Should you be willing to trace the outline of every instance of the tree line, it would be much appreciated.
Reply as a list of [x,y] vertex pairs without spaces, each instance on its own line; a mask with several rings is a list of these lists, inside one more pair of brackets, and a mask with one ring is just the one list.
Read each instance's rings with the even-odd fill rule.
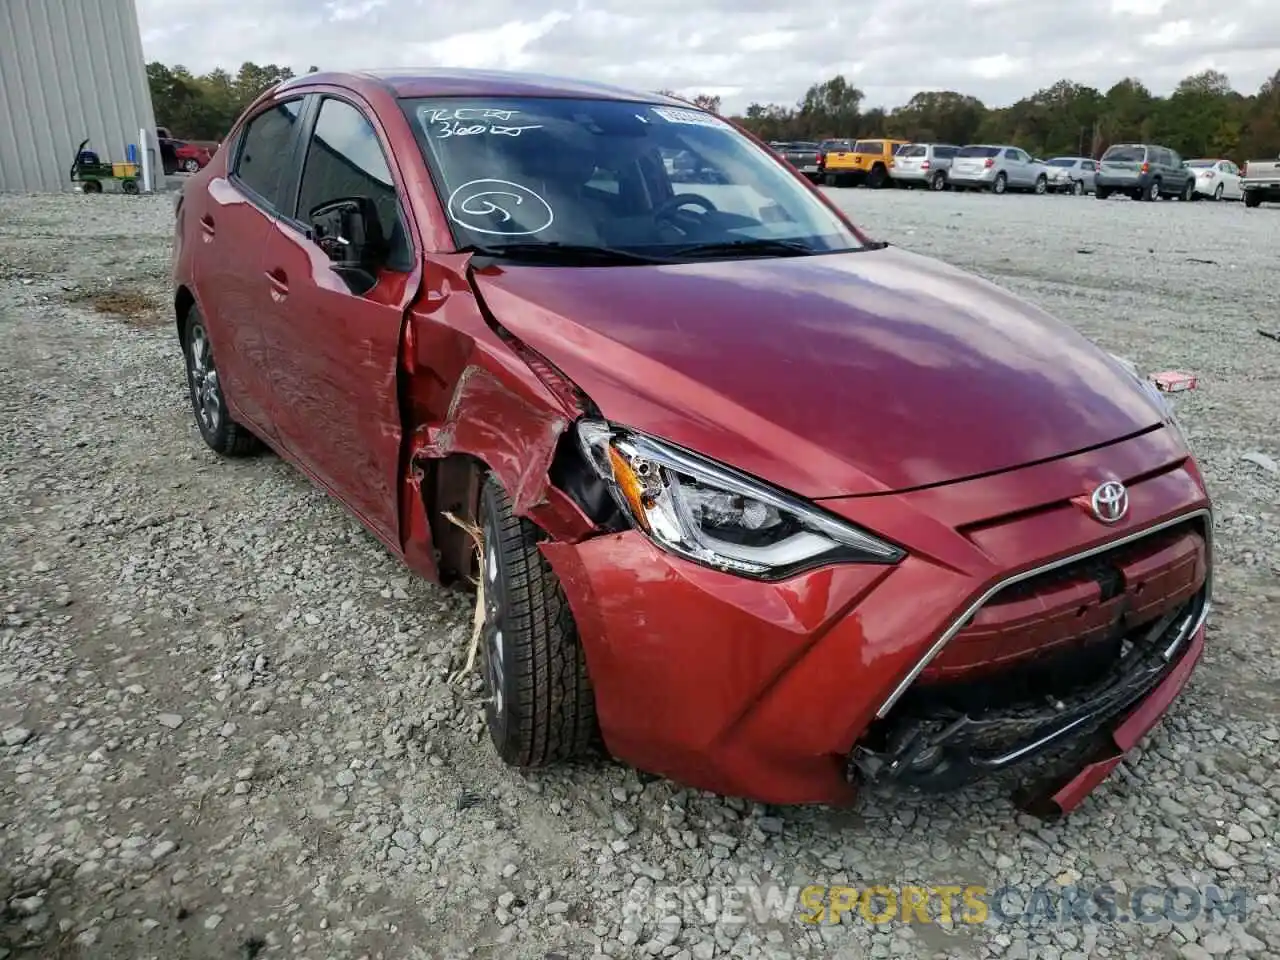
[[[1062,154],[1099,156],[1110,144],[1120,142],[1160,142],[1187,157],[1205,156],[1224,157],[1239,161],[1280,156],[1280,70],[1251,95],[1237,93],[1224,73],[1208,70],[1186,77],[1168,97],[1155,96],[1138,78],[1123,79],[1105,91],[1065,79],[1005,107],[988,107],[976,98],[956,91],[921,91],[897,109],[866,108],[864,92],[840,75],[810,87],[795,105],[751,103],[742,115],[729,118],[766,140],[809,140],[888,137],[917,141],[1013,143],[1042,158]],[[185,68],[153,62],[146,67],[157,121],[184,139],[220,140],[247,105],[265,88],[295,75],[291,68],[245,62],[234,75],[223,69],[196,76]],[[721,114],[720,97],[700,94],[686,99]]]

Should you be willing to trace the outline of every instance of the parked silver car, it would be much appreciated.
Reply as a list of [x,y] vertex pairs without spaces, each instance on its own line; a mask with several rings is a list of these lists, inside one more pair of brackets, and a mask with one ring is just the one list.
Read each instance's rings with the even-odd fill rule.
[[953,159],[960,148],[952,144],[914,143],[901,146],[896,150],[889,169],[890,176],[898,186],[905,187],[927,186],[933,190],[945,190],[948,184],[948,175]]
[[1047,167],[1019,148],[1006,145],[968,145],[957,151],[948,175],[951,186],[956,190],[977,189],[1001,194],[1009,190],[1024,190],[1042,194],[1048,190]]
[[1195,192],[1197,196],[1206,196],[1218,201],[1226,199],[1238,200],[1243,198],[1243,190],[1241,186],[1242,172],[1235,164],[1228,160],[1222,159],[1203,158],[1186,161],[1185,166],[1194,172],[1196,180]]
[[1096,162],[1089,158],[1065,156],[1050,159],[1046,164],[1049,190],[1053,192],[1071,193],[1081,195],[1094,192],[1097,166]]

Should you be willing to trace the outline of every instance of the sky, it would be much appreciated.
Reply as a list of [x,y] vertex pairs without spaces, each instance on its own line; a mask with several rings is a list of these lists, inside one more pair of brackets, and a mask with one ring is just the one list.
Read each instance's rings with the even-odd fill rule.
[[846,0],[828,4],[757,0],[291,0],[136,0],[146,58],[204,73],[218,66],[234,71],[245,60],[306,70],[312,63],[326,69],[377,67],[446,66],[531,70],[649,90],[665,88],[686,96],[702,92],[721,95],[723,112],[740,112],[751,102],[794,104],[810,85],[841,73],[865,92],[865,107],[900,105],[921,89],[954,89],[1001,107],[1063,78],[1105,89],[1125,76],[1136,76],[1157,94],[1168,94],[1181,78],[1208,68],[1222,70],[1240,92],[1252,93],[1280,67],[1280,2],[1265,0]]

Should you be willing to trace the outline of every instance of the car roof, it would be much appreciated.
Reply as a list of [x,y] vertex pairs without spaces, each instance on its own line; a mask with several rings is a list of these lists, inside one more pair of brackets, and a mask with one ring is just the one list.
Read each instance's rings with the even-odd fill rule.
[[309,73],[283,82],[276,90],[283,90],[313,84],[332,84],[357,88],[373,84],[380,85],[399,97],[462,96],[514,96],[604,99],[657,103],[696,109],[686,101],[656,93],[639,91],[588,81],[529,72],[455,68],[389,68]]

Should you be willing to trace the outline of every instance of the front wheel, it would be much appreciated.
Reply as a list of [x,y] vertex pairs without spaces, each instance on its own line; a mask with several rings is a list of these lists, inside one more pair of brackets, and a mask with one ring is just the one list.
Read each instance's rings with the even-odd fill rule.
[[484,585],[485,619],[480,653],[486,692],[486,720],[492,742],[505,764],[522,767],[536,767],[592,754],[599,738],[594,695],[577,629],[560,583],[538,548],[539,531],[531,522],[513,515],[507,494],[491,475],[483,487],[480,506],[484,553],[481,571]]
[[883,187],[887,179],[887,173],[883,166],[877,165],[869,173],[867,179],[867,185],[869,189],[879,189]]
[[202,317],[197,308],[193,307],[188,312],[185,323],[183,342],[190,396],[197,425],[204,441],[214,451],[225,456],[244,456],[257,452],[261,446],[259,439],[231,417],[226,405],[221,382],[214,360],[212,346]]
[[1213,195],[1213,201],[1222,201],[1224,192],[1224,187],[1222,184],[1218,184],[1215,189]]
[[1183,189],[1180,198],[1183,202],[1190,202],[1194,200],[1196,196],[1195,189],[1195,184],[1193,180],[1188,180]]
[[1077,196],[1083,195],[1085,192],[1084,184],[1082,180],[1075,180],[1072,187],[1072,193]]
[[1111,192],[1109,188],[1099,186],[1095,188],[1095,198],[1099,200],[1105,200],[1109,198]]
[[1034,193],[1038,195],[1043,195],[1047,189],[1047,179],[1043,174],[1036,179],[1034,187]]
[[200,169],[198,161],[193,158],[188,158],[183,163],[183,168],[187,173],[192,174],[197,173]]

